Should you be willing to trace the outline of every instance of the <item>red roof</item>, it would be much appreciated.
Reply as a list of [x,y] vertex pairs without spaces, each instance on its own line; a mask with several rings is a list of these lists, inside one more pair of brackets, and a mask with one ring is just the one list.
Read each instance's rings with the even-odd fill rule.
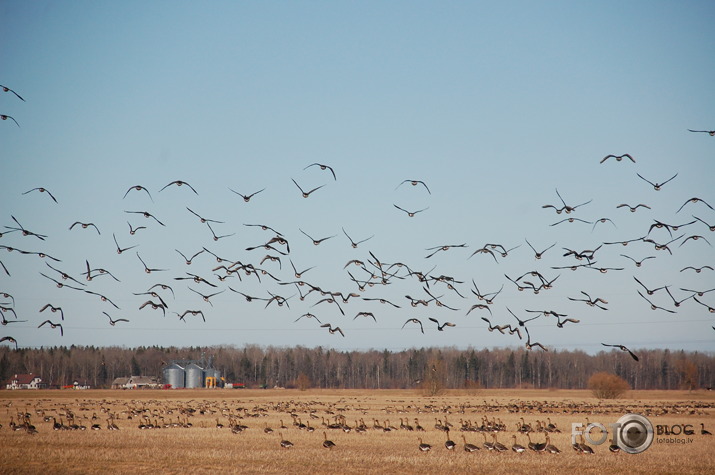
[[31,383],[31,382],[38,377],[31,373],[27,374],[18,374],[14,376],[11,381],[16,381],[18,385],[26,385]]

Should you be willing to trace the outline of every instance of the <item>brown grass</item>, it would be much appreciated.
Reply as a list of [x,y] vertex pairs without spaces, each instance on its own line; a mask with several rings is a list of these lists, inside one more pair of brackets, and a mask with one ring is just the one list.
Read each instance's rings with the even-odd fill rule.
[[[711,392],[631,391],[622,399],[599,402],[586,391],[538,390],[511,390],[447,391],[442,396],[424,397],[416,391],[181,390],[171,391],[96,391],[0,391],[0,436],[1,452],[0,472],[7,473],[206,473],[210,472],[259,473],[521,473],[537,471],[545,473],[577,472],[582,473],[715,473],[715,436],[700,435],[700,422],[715,433],[715,395]],[[578,455],[571,448],[570,429],[573,422],[614,422],[627,411],[647,414],[654,425],[692,424],[695,433],[691,443],[678,445],[655,442],[644,454],[610,454],[606,445],[594,446],[595,456]],[[468,441],[481,447],[484,439],[479,432],[459,432],[460,419],[478,423],[485,417],[506,423],[507,430],[499,433],[499,441],[510,447],[520,417],[532,424],[550,418],[563,432],[551,434],[551,442],[563,451],[559,455],[524,453],[463,452],[462,433]],[[44,422],[42,415],[66,418],[67,410],[76,414],[76,422],[90,427],[95,412],[103,430],[53,431],[51,422]],[[150,414],[151,421],[189,420],[193,427],[139,430],[140,417],[131,412]],[[344,415],[351,427],[362,418],[369,428],[365,434],[323,428],[322,421],[332,422],[335,415]],[[399,427],[401,417],[414,425],[415,417],[427,429],[423,433],[398,430],[386,432],[372,428],[374,419]],[[10,417],[28,411],[38,434],[9,430]],[[435,419],[446,420],[454,425],[449,437],[457,443],[456,452],[445,450],[446,434],[434,428]],[[227,426],[230,414],[243,417],[237,420],[249,428],[238,435],[216,427],[216,419]],[[279,431],[296,446],[291,449],[281,449],[278,432],[281,419],[287,428]],[[311,433],[293,426],[291,412],[317,430]],[[107,413],[116,413],[120,431],[106,430]],[[429,453],[421,453],[418,449],[418,436],[434,447]],[[331,451],[322,447],[323,430],[336,445]],[[532,440],[544,441],[544,433],[533,433]],[[526,446],[527,438],[518,433],[518,442]],[[275,429],[272,435],[263,432],[266,425]],[[192,415],[182,414],[182,410],[193,409]]]

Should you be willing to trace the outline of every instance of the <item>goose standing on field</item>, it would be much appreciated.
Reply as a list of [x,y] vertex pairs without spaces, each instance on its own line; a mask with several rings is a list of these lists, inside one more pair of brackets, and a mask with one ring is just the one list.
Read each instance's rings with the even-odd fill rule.
[[574,450],[575,450],[580,453],[587,454],[593,454],[595,453],[592,447],[591,447],[585,443],[585,438],[582,433],[580,436],[580,442],[574,443]]
[[431,450],[431,445],[423,442],[422,438],[418,438],[419,442],[419,450],[422,452],[427,452]]
[[546,436],[546,442],[544,450],[549,453],[553,454],[557,454],[561,453],[560,449],[559,449],[550,442],[550,438],[548,434]]
[[621,449],[620,448],[617,444],[615,444],[613,439],[610,439],[609,442],[610,442],[609,449],[610,452],[615,454],[619,453]]
[[424,427],[420,425],[418,420],[416,417],[414,420],[415,424],[414,428],[416,432],[417,431],[423,432],[425,431]]
[[477,446],[466,441],[466,436],[462,433],[462,437],[464,444],[464,448],[465,452],[475,452],[477,451],[481,449]]
[[280,437],[281,437],[280,446],[287,449],[293,447],[294,445],[293,443],[283,438],[283,437],[282,433],[279,433]]
[[327,435],[325,431],[323,432],[324,436],[324,440],[322,444],[322,445],[324,448],[331,449],[335,447],[336,445],[335,443],[327,438]]
[[517,444],[516,439],[517,439],[516,435],[512,435],[513,443],[511,449],[513,451],[517,453],[522,453],[526,452],[526,448],[523,446],[519,444]]
[[495,450],[499,452],[504,452],[509,450],[505,445],[497,441],[497,432],[493,432],[492,434],[494,451]]
[[542,443],[533,442],[530,437],[530,434],[531,433],[527,432],[528,446],[529,449],[538,453],[539,453],[543,452],[546,447],[546,442]]
[[494,444],[493,442],[489,442],[487,441],[487,437],[485,432],[482,432],[484,439],[483,447],[488,450],[490,451],[494,451],[495,449]]
[[445,447],[447,450],[454,451],[456,447],[456,443],[449,438],[449,430],[446,430],[446,436]]

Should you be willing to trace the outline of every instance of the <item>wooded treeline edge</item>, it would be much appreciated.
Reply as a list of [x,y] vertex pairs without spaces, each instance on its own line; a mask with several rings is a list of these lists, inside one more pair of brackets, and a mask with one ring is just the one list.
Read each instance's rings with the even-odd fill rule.
[[213,367],[220,370],[226,382],[244,383],[246,387],[296,387],[298,379],[314,388],[353,389],[393,389],[418,388],[426,379],[439,381],[439,387],[447,389],[501,388],[538,388],[587,389],[589,377],[599,371],[613,373],[625,379],[632,389],[686,389],[709,388],[715,385],[715,354],[655,349],[638,351],[639,361],[635,361],[626,353],[617,350],[590,355],[582,351],[531,351],[507,348],[478,349],[436,348],[415,348],[398,351],[380,350],[340,351],[322,347],[281,347],[248,345],[243,347],[223,346],[199,347],[140,347],[136,348],[80,346],[21,349],[0,348],[0,381],[5,382],[15,374],[32,373],[39,376],[50,387],[61,387],[75,382],[95,388],[109,388],[114,378],[141,375],[161,378],[163,367],[174,360],[212,360]]

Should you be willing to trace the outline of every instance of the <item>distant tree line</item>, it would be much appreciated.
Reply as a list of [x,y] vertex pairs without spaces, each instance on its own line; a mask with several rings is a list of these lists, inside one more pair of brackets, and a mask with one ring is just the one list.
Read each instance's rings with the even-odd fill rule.
[[532,351],[503,348],[486,349],[424,348],[395,351],[382,350],[356,351],[342,351],[320,347],[280,347],[248,345],[244,347],[219,346],[202,348],[152,347],[133,348],[80,346],[21,349],[0,348],[0,381],[6,381],[15,374],[34,373],[52,387],[81,383],[96,388],[109,388],[114,378],[138,375],[162,377],[162,367],[175,360],[211,360],[214,368],[219,369],[227,382],[243,383],[248,387],[298,387],[329,388],[364,389],[392,389],[421,387],[427,381],[434,389],[505,388],[545,388],[586,389],[591,375],[598,372],[613,373],[626,380],[632,389],[685,389],[708,388],[715,385],[715,354],[708,353],[661,350],[640,350],[638,363],[625,352],[615,351],[589,355],[581,351]]

